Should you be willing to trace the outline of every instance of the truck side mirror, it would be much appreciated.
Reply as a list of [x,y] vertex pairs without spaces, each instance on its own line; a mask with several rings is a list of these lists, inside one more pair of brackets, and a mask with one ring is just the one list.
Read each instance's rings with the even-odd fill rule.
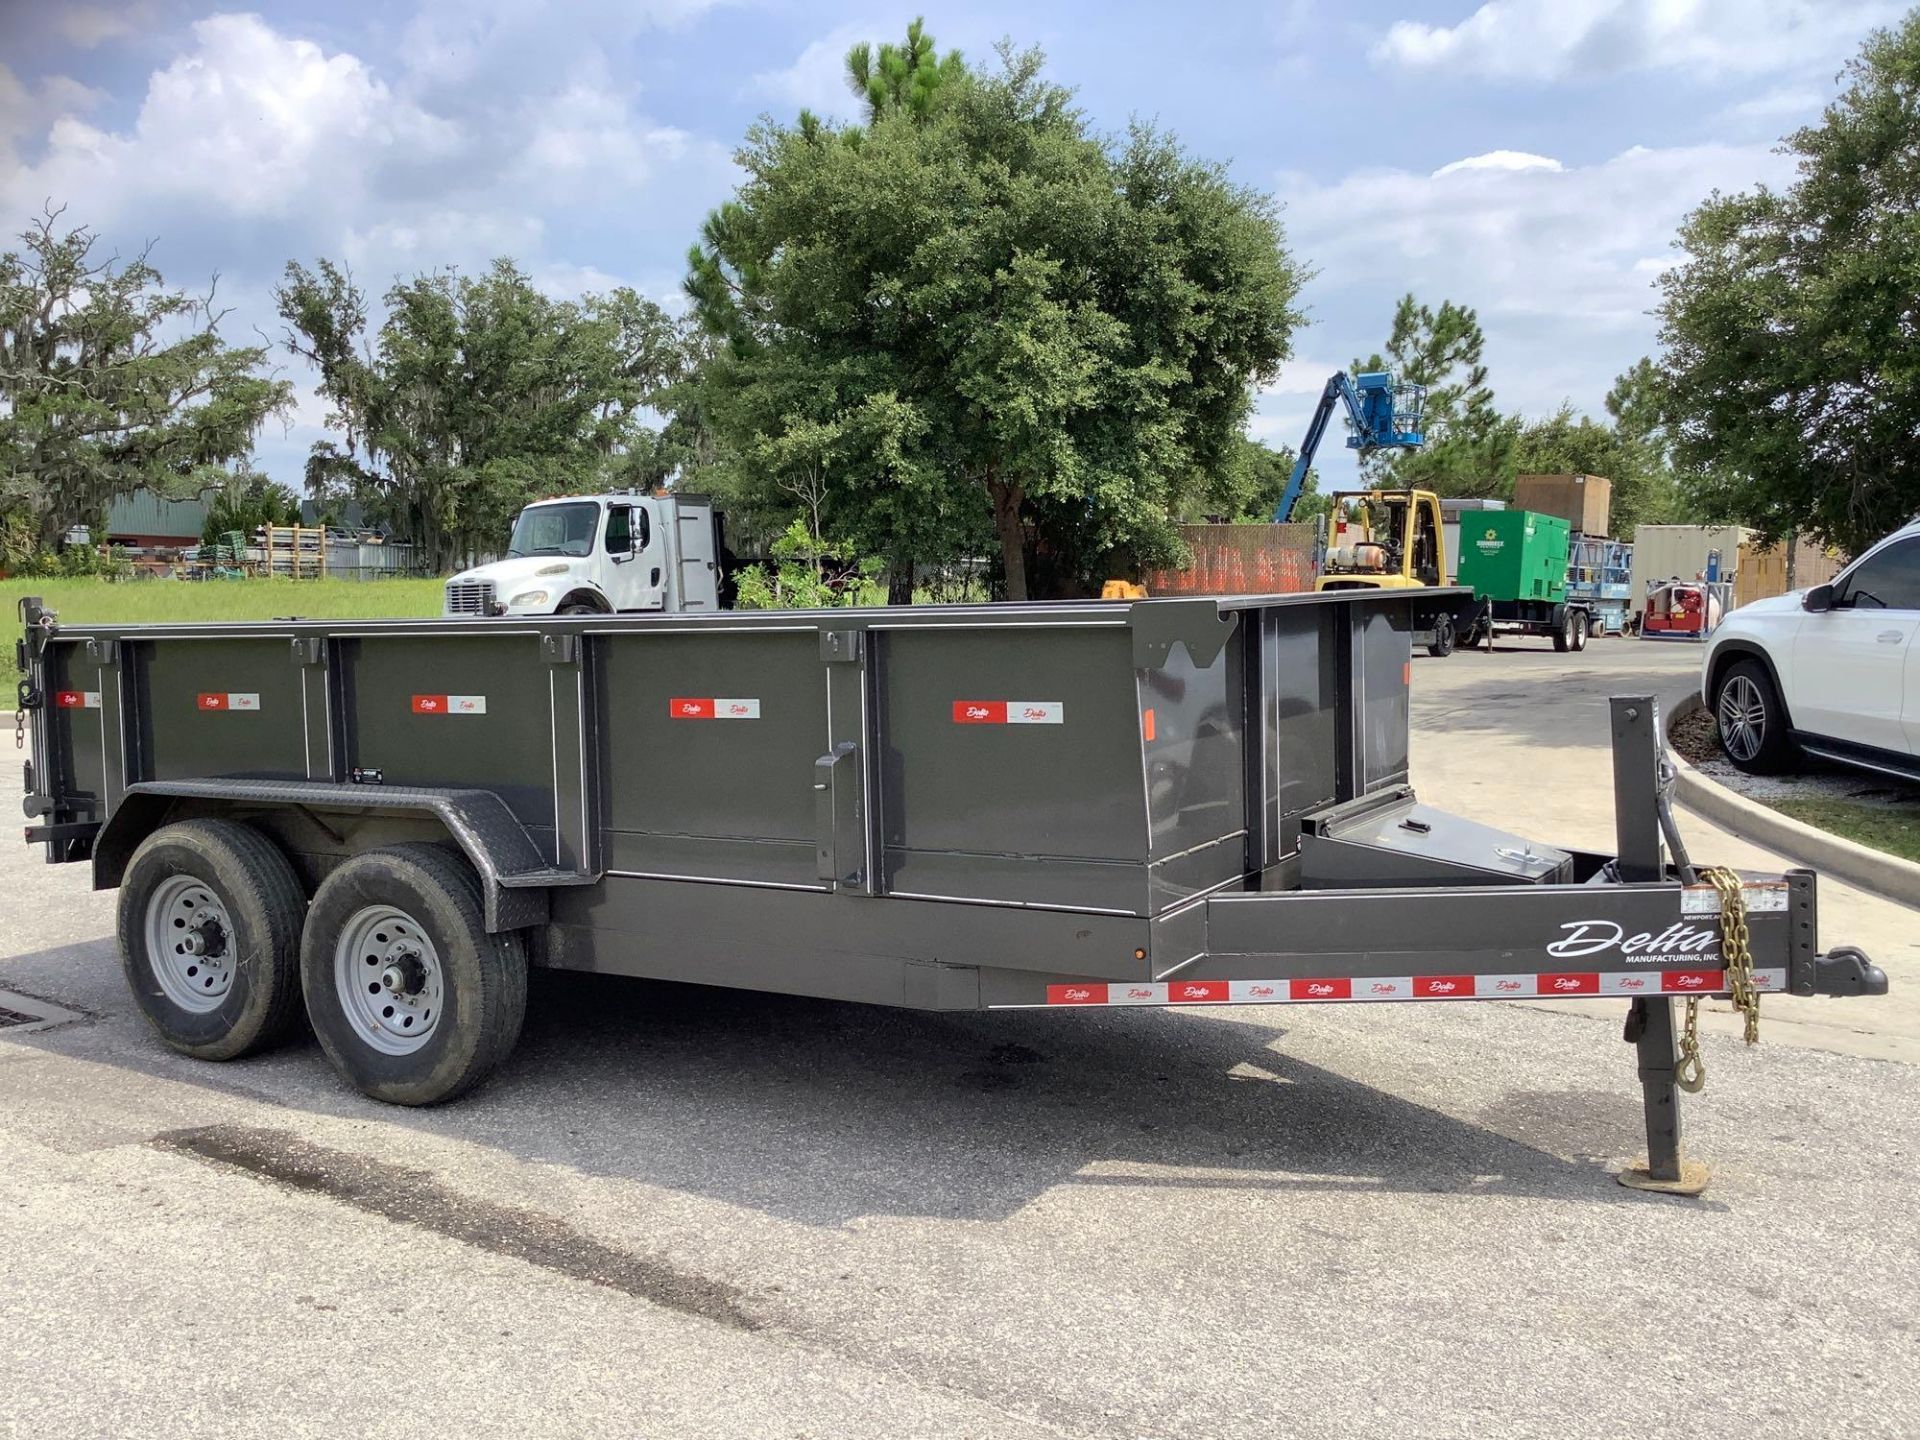
[[1808,590],[1803,597],[1802,604],[1804,610],[1813,613],[1829,612],[1833,607],[1834,595],[1831,583],[1823,583]]

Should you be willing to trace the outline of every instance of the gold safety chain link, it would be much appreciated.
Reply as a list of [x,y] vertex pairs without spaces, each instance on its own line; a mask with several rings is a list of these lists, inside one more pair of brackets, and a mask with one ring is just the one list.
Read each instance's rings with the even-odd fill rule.
[[1745,1044],[1752,1045],[1758,1043],[1760,994],[1755,980],[1743,892],[1739,876],[1725,867],[1713,867],[1702,872],[1714,886],[1721,900],[1722,959],[1734,1006],[1743,1015]]
[[[1755,982],[1743,890],[1737,873],[1723,867],[1710,867],[1698,873],[1713,885],[1720,899],[1722,962],[1734,1006],[1743,1016],[1745,1042],[1750,1046],[1759,1040],[1759,990]],[[1699,997],[1688,997],[1679,1045],[1680,1062],[1676,1069],[1676,1083],[1686,1093],[1698,1093],[1705,1086],[1706,1070],[1700,1049],[1698,1030]]]

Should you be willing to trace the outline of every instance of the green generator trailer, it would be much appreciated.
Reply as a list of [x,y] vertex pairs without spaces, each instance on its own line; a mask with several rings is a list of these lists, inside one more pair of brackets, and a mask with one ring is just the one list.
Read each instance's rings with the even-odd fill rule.
[[1549,636],[1559,652],[1582,650],[1598,619],[1590,602],[1568,598],[1567,588],[1571,539],[1570,525],[1563,519],[1527,510],[1482,511],[1461,517],[1457,583],[1474,591],[1479,613],[1462,643],[1491,645],[1494,633]]

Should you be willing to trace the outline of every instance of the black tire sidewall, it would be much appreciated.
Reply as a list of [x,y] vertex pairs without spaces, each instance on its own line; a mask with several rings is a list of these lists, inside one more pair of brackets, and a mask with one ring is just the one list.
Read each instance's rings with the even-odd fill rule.
[[[1752,660],[1738,660],[1721,675],[1711,700],[1713,715],[1722,753],[1736,768],[1748,773],[1763,774],[1775,773],[1784,768],[1794,750],[1786,735],[1787,723],[1784,707],[1777,689],[1761,664]],[[1754,684],[1764,709],[1763,733],[1761,743],[1752,759],[1740,760],[1726,747],[1724,732],[1720,728],[1721,700],[1726,689],[1738,677],[1745,677]]]
[[[489,1052],[494,1017],[487,1013],[490,994],[498,979],[486,974],[490,947],[511,943],[485,932],[476,884],[448,883],[450,876],[442,867],[425,864],[405,847],[362,853],[333,872],[314,896],[301,946],[301,978],[310,1025],[338,1072],[365,1095],[398,1104],[430,1104],[456,1096],[483,1077],[498,1057]],[[399,1056],[380,1051],[361,1038],[344,1011],[335,976],[335,947],[341,931],[354,914],[374,905],[393,905],[410,915],[432,942],[442,971],[443,1007],[426,1044]]]
[[[240,827],[226,821],[191,821],[170,825],[154,833],[136,852],[123,877],[117,907],[117,931],[123,970],[138,1007],[170,1047],[203,1060],[235,1059],[274,1039],[285,1007],[278,987],[298,985],[294,962],[295,934],[276,937],[265,888],[227,832]],[[166,995],[147,952],[145,930],[147,906],[155,890],[169,877],[190,876],[216,893],[234,928],[228,939],[235,955],[233,982],[219,1006],[204,1012],[187,1011]]]

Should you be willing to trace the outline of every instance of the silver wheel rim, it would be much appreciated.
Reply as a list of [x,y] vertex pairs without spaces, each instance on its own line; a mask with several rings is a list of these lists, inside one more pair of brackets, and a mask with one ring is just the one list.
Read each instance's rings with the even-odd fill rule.
[[363,908],[347,920],[336,943],[334,965],[337,995],[344,1015],[359,1040],[384,1054],[403,1055],[419,1050],[432,1036],[440,1019],[444,997],[443,969],[431,940],[414,917],[389,904]]
[[231,989],[237,962],[232,922],[222,901],[206,883],[191,875],[177,874],[160,881],[151,894],[146,906],[144,930],[148,963],[165,997],[179,1008],[194,1013],[208,1013],[221,1006]]
[[1721,690],[1718,711],[1718,718],[1723,744],[1730,756],[1737,760],[1750,762],[1757,756],[1765,740],[1766,728],[1766,706],[1758,686],[1746,675],[1737,675],[1729,680]]

